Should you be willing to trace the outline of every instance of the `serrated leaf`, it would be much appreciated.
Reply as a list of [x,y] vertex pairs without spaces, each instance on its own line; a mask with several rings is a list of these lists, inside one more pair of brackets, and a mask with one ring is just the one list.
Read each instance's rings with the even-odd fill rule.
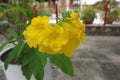
[[70,58],[65,56],[66,55],[61,54],[58,54],[50,56],[50,59],[52,63],[62,70],[62,71],[71,76],[73,76],[73,68],[72,63]]
[[5,60],[5,64],[4,65],[6,70],[8,68],[8,64],[10,64],[10,62],[14,59],[19,57],[21,53],[24,46],[24,43],[20,43],[16,45],[9,54],[7,59]]
[[13,37],[17,38],[18,35],[17,34],[14,30],[10,29],[8,29],[9,34]]
[[22,68],[21,66],[24,76],[25,76],[27,80],[31,80],[30,79],[33,74],[37,80],[43,80],[44,72],[44,67],[42,63],[40,55],[37,53],[36,53],[35,49],[32,49],[26,46],[25,46],[24,50],[25,49],[24,53],[25,51],[22,61]]

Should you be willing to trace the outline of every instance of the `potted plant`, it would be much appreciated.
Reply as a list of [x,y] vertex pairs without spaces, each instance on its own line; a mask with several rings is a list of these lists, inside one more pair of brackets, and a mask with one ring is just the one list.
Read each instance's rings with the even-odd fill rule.
[[92,24],[93,21],[96,16],[96,14],[95,9],[91,6],[87,6],[83,8],[81,12],[81,16],[80,19],[84,22],[82,23],[88,24]]
[[[19,31],[20,30],[15,30],[15,27],[11,27],[7,30],[9,34],[6,41],[0,46],[0,50],[4,50],[4,47],[10,43],[15,46],[8,52],[7,58],[6,58],[3,60],[5,69],[7,69],[11,63],[12,62],[17,62],[17,65],[20,65],[21,71],[24,76],[25,76],[26,80],[31,80],[31,76],[35,76],[33,77],[37,80],[43,80],[44,76],[44,70],[47,63],[48,58],[49,59],[51,63],[52,63],[59,68],[68,75],[73,76],[73,68],[71,58],[72,54],[73,56],[74,51],[78,46],[81,40],[82,41],[84,42],[86,40],[85,35],[85,25],[79,21],[78,17],[79,18],[77,13],[72,12],[70,13],[66,13],[66,15],[59,20],[58,23],[54,24],[49,23],[49,17],[47,16],[36,16],[31,19],[29,24],[22,24],[22,29]],[[21,23],[18,22],[20,21],[13,23],[18,25],[14,25],[16,26],[20,26],[21,24]],[[26,14],[24,15],[28,16],[27,11],[29,10],[23,9],[22,9]],[[18,6],[14,8],[17,10],[16,8],[20,8],[21,11],[21,9],[22,8]]]
[[[119,17],[120,13],[120,7],[119,6],[117,7],[111,8],[110,10],[110,7],[107,13],[106,20],[106,24],[113,24],[111,23],[116,22],[120,20],[120,15]],[[105,12],[101,13],[101,17],[104,21],[104,13]]]
[[[11,61],[7,70],[6,71],[4,67],[3,69],[7,80],[26,80],[25,75],[24,77],[22,73],[21,66],[19,64],[18,60],[16,59],[15,59]],[[8,46],[3,50],[0,52],[1,61],[0,62],[0,66],[3,66],[4,65],[4,61],[7,60],[5,59],[9,57],[7,56],[9,56],[11,51],[13,50],[14,46],[13,44],[9,44],[9,46]],[[44,77],[44,80],[52,80],[52,70],[50,61],[47,61],[46,65],[44,69],[44,75],[45,73]],[[32,75],[30,80],[36,80],[34,76]]]
[[[120,17],[119,18],[120,12],[120,7],[118,5],[116,0],[109,0],[107,10],[106,23],[107,24],[111,24],[115,21],[119,21]],[[104,20],[105,14],[105,8],[103,7],[106,7],[102,5],[104,4],[105,6],[106,1],[104,0],[100,1],[99,2],[100,5],[97,5],[95,6],[98,11],[103,12],[99,15],[101,15],[100,18],[101,16],[102,20]]]
[[119,14],[120,16],[120,7],[115,7],[113,8],[112,9],[108,11],[107,18],[106,24],[107,23],[108,24],[112,24],[114,20],[115,21],[118,21],[120,18]]

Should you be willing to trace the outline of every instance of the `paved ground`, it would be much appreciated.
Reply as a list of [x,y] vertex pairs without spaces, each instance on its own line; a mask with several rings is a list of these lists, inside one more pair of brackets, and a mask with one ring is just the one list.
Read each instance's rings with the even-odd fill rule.
[[56,69],[56,70],[53,71],[53,80],[120,80],[120,37],[118,36],[87,36],[87,42],[83,44],[82,43],[80,47],[79,45],[79,47],[76,51],[73,57],[72,58],[73,63],[74,67],[74,72],[75,74],[73,78],[68,76],[64,74],[60,71]]
[[2,67],[0,67],[0,80],[6,80],[6,78],[4,73],[2,69]]
[[[118,36],[87,36],[87,42],[83,44],[80,44],[79,48],[76,50],[74,56],[72,58],[73,63],[74,67],[74,73],[75,73],[74,77],[70,77],[65,74],[58,69],[57,68],[53,70],[53,80],[120,80],[120,37]],[[0,71],[0,80],[6,80],[3,72],[1,68]],[[3,38],[0,38],[0,42],[3,41]]]

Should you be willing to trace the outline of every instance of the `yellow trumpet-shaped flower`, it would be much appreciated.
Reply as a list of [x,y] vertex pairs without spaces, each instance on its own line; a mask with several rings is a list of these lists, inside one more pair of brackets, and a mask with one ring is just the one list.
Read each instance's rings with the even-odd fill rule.
[[31,26],[33,26],[35,30],[43,31],[46,26],[47,28],[49,21],[49,17],[45,16],[42,17],[38,16],[39,17],[34,17],[31,21]]
[[51,27],[51,29],[46,31],[44,35],[42,36],[44,36],[44,40],[40,45],[40,51],[42,51],[47,52],[51,54],[55,54],[59,52],[60,51],[62,46],[66,44],[68,41],[68,36],[69,38],[68,34],[69,35],[67,31],[65,31],[65,29],[59,25],[55,25],[55,27]]
[[85,34],[85,25],[82,23],[77,21],[73,23],[66,23],[65,21],[64,26],[65,27],[67,27],[65,28],[71,32],[73,33],[71,34],[77,35],[77,36],[81,41],[85,42],[86,41]]
[[74,31],[73,32],[77,34],[79,39],[83,42],[87,41],[86,40],[85,33],[85,25],[79,21],[80,22],[77,21],[73,23],[74,29]]
[[73,54],[75,50],[79,45],[80,41],[84,42],[86,41],[85,34],[85,25],[79,21],[78,16],[78,14],[74,13],[74,12],[70,14],[70,18],[65,18],[71,21],[66,22],[68,21],[63,21],[62,24],[57,24],[53,25],[49,24],[49,18],[46,16],[41,17],[39,16],[32,19],[31,23],[26,29],[23,33],[23,34],[26,39],[26,41],[30,48],[31,47],[35,47],[33,48],[39,47],[39,51],[48,53],[49,54],[64,54],[66,56],[71,57]]
[[24,37],[25,37],[27,42],[30,47],[32,47],[36,48],[39,43],[40,45],[40,43],[42,40],[42,36],[41,36],[44,32],[47,27],[48,29],[49,24],[48,26],[49,18],[45,16],[43,17],[38,16],[38,17],[33,18],[31,21],[31,23],[23,33]]
[[73,54],[75,50],[78,46],[80,42],[78,38],[77,39],[77,35],[74,35],[71,31],[69,34],[69,40],[62,48],[60,52],[60,53],[64,53],[65,55],[66,56],[71,57]]

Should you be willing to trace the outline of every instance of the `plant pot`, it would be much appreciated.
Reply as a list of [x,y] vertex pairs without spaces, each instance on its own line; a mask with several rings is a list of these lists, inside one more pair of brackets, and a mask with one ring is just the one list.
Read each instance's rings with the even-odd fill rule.
[[[9,65],[7,70],[4,69],[3,64],[4,66],[4,61],[3,61],[5,57],[6,57],[8,52],[11,50],[12,50],[13,47],[8,47],[10,48],[4,49],[4,50],[0,52],[0,57],[1,55],[0,62],[1,66],[2,66],[5,73],[5,75],[7,79],[8,80],[26,80],[23,74],[22,75],[21,67],[16,64],[14,63],[16,62],[11,62],[13,63]],[[52,80],[52,70],[50,61],[48,59],[46,66],[45,65],[45,70],[44,79],[42,80]],[[31,78],[31,80],[36,80],[33,75]]]
[[87,24],[92,24],[94,22],[92,21],[85,21],[82,23]]
[[86,20],[82,22],[85,24],[92,24],[94,19],[90,19],[92,20]]
[[107,18],[106,23],[107,24],[112,24],[114,20],[110,18]]

